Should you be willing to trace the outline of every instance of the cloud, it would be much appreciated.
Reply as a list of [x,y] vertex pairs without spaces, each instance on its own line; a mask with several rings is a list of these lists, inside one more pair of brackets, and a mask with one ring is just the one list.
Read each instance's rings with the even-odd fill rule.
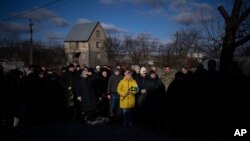
[[193,6],[197,9],[207,10],[205,11],[209,10],[207,11],[213,10],[212,6],[207,3],[192,3],[192,7]]
[[51,18],[49,21],[55,25],[61,27],[66,27],[70,25],[69,22],[62,18],[56,17],[55,18]]
[[93,22],[91,20],[87,19],[80,19],[76,22],[79,23],[88,23]]
[[164,9],[159,9],[161,8],[157,9],[154,9],[148,12],[152,15],[159,15],[164,13],[165,12]]
[[[0,22],[0,38],[2,38],[9,37],[13,39],[19,37],[23,35],[28,35],[30,31],[30,29],[29,24],[25,23],[24,25],[24,23],[10,22]],[[33,33],[38,31],[39,30],[38,26],[35,25],[31,28],[33,29]]]
[[54,12],[48,9],[44,8],[40,8],[34,7],[34,8],[30,10],[13,13],[12,15],[18,17],[28,19],[32,19],[34,21],[39,22],[48,21],[52,24],[56,26],[63,27],[70,25],[68,24],[70,23],[66,20],[60,17]]
[[11,33],[22,33],[26,32],[25,33],[29,32],[29,28],[27,24],[16,23],[12,22],[0,22],[0,30],[3,31]]
[[100,3],[105,4],[112,4],[116,1],[112,0],[99,0]]
[[65,38],[65,34],[61,32],[48,32],[47,34],[46,32],[46,37],[50,40],[63,40]]
[[22,34],[26,34],[29,33],[29,26],[26,24],[17,23],[11,22],[0,22],[0,31],[1,37],[16,37]]
[[172,19],[178,23],[180,24],[187,25],[200,23],[203,21],[209,21],[213,19],[212,10],[213,10],[212,6],[207,3],[188,2],[186,1],[188,0],[176,0],[176,1],[170,4],[169,9],[173,11],[175,13],[172,15]]
[[[31,18],[33,22],[33,27],[32,25],[33,33],[34,33],[40,30],[42,25],[41,23],[51,24],[58,27],[65,27],[69,25],[69,22],[66,20],[60,17],[54,12],[50,10],[43,8],[36,8],[36,7],[30,10],[13,13],[11,15],[17,20],[10,22],[0,22],[0,32],[1,36],[17,37],[18,36],[26,34],[29,34],[30,30],[28,19],[30,19]],[[27,20],[24,23],[23,21],[22,23],[23,19]]]
[[58,16],[55,13],[49,10],[44,8],[40,8],[34,7],[33,9],[19,12],[12,13],[13,16],[16,16],[22,18],[30,19],[30,18],[37,21],[40,21],[51,18]]
[[169,5],[169,9],[174,12],[182,12],[188,10],[188,5],[187,7],[188,3],[187,0],[173,0],[175,1],[171,1]]
[[137,4],[143,4],[148,5],[152,7],[157,9],[160,8],[161,8],[166,4],[167,0],[130,0],[132,3]]
[[201,13],[191,12],[183,12],[178,14],[174,16],[173,17],[174,21],[183,25],[188,25],[201,23],[203,21],[209,21],[213,19],[213,16],[211,15],[205,15],[201,16]]
[[167,19],[172,19],[173,21],[183,25],[187,25],[200,23],[202,21],[208,21],[212,19],[213,18],[212,14],[212,10],[213,10],[212,6],[207,3],[200,3],[192,1],[184,0],[129,0],[129,2],[136,4],[142,4],[150,6],[153,9],[145,11],[139,10],[135,10],[135,12],[141,15],[160,15],[164,17],[167,17]]
[[151,7],[151,9],[146,11],[137,10],[133,10],[137,13],[136,14],[148,16],[146,15],[161,15],[165,17],[171,17],[168,19],[171,19],[180,24],[185,25],[196,24],[201,22],[202,21],[208,21],[212,20],[213,16],[212,13],[213,7],[209,4],[205,2],[196,2],[193,0],[143,0],[99,0],[100,3],[105,4],[112,4],[125,3],[130,3],[136,5],[145,5]]
[[[110,34],[115,33],[123,33],[128,32],[128,30],[121,28],[118,27],[113,24],[103,23],[101,23],[102,26],[106,33]],[[88,23],[93,22],[91,20],[87,19],[80,19],[76,22],[79,23]]]
[[186,12],[182,12],[184,13],[179,13],[179,14],[173,17],[175,21],[179,23],[184,25],[188,25],[196,23],[196,19],[195,15],[192,14],[194,13]]
[[124,3],[129,3],[137,5],[140,4],[147,5],[154,8],[162,8],[164,4],[165,5],[166,4],[168,0],[99,0],[99,3],[107,5],[113,4]]
[[112,24],[101,23],[102,26],[107,33],[123,33],[128,32],[128,30],[121,28],[119,28]]

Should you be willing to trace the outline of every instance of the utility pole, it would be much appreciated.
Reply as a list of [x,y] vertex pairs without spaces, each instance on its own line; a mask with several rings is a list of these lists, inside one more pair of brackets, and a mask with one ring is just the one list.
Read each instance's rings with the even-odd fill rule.
[[30,41],[29,54],[29,65],[32,65],[33,63],[33,36],[32,38],[33,34],[32,27],[33,25],[31,17],[29,20],[30,21],[29,25],[30,29]]

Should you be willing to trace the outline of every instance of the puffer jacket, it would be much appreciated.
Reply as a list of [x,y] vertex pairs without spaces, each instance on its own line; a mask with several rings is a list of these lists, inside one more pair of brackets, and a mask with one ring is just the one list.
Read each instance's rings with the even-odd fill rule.
[[[135,95],[138,91],[138,86],[135,80],[133,79],[127,80],[129,79],[123,78],[119,83],[117,89],[117,91],[120,96],[120,108],[127,109],[133,108],[135,105]],[[129,93],[128,94],[129,89],[134,89]]]

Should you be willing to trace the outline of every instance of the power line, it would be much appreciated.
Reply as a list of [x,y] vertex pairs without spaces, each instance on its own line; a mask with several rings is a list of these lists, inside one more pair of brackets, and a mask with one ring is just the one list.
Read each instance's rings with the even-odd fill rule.
[[21,17],[29,14],[34,14],[30,12],[32,12],[37,11],[43,8],[48,7],[57,3],[64,1],[65,0],[55,0],[51,2],[50,2],[38,7],[38,8],[28,10],[22,13],[14,15],[15,16],[11,16],[0,20],[0,21],[4,21],[9,20],[15,18]]

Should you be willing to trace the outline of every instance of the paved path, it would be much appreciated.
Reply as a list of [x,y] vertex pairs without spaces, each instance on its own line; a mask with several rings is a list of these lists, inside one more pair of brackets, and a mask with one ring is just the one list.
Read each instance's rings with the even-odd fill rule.
[[42,127],[38,128],[32,128],[24,130],[24,129],[20,130],[12,137],[16,141],[194,141],[190,139],[179,138],[175,138],[160,134],[156,133],[143,129],[135,127],[122,127],[118,125],[106,124],[89,125],[78,121],[74,122],[62,123],[56,123]]

